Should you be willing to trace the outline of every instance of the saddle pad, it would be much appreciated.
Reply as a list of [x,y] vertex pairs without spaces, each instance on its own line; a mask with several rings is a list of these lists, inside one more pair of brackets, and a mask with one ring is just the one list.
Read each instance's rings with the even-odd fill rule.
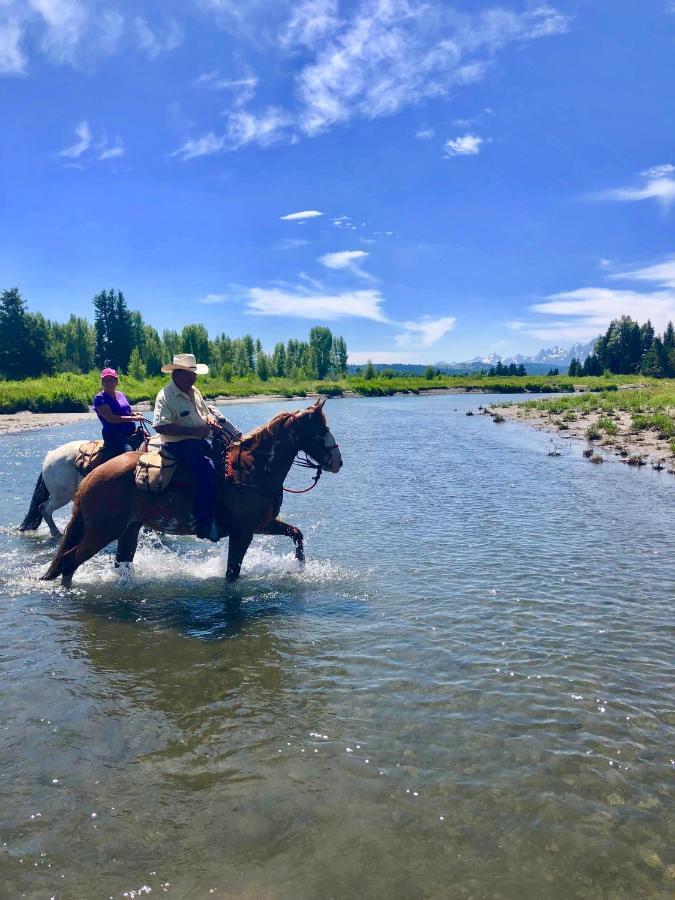
[[101,461],[101,455],[104,441],[100,439],[81,444],[77,452],[75,460],[75,467],[84,475],[93,470]]
[[160,493],[167,488],[177,468],[177,461],[163,445],[159,450],[151,449],[139,457],[134,476],[136,489],[152,493]]

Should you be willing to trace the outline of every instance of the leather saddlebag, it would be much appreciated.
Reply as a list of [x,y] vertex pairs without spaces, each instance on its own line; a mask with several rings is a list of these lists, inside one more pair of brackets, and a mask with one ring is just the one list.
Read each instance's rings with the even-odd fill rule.
[[140,456],[135,471],[135,485],[137,489],[152,493],[160,493],[167,488],[177,468],[177,462],[164,445],[159,446],[151,444],[148,451]]
[[84,476],[95,468],[102,460],[101,456],[104,442],[101,439],[82,443],[77,452],[75,460],[75,466]]

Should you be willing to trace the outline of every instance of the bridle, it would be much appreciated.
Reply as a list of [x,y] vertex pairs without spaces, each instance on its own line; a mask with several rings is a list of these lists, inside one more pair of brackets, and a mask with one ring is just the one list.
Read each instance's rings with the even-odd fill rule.
[[[283,487],[283,492],[294,494],[303,494],[312,490],[317,486],[323,470],[321,465],[314,462],[310,459],[306,451],[302,451],[304,456],[300,458],[300,451],[298,451],[294,459],[293,464],[299,467],[304,468],[315,469],[315,474],[312,480],[313,483],[307,488],[299,490]],[[332,451],[339,448],[339,444],[335,443],[333,445],[325,447],[326,453],[332,453]],[[290,419],[297,420],[302,414],[298,412],[294,412],[289,414]]]

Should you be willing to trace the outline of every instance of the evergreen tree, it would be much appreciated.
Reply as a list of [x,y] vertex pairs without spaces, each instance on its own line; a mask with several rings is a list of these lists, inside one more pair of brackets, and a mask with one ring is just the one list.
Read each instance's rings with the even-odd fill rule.
[[140,381],[144,379],[147,373],[145,363],[143,362],[139,348],[137,346],[132,349],[128,367],[128,374],[133,378]]
[[604,368],[599,357],[596,353],[591,353],[586,359],[584,363],[580,374],[587,376],[598,376],[603,374]]
[[95,365],[95,332],[87,319],[71,314],[63,329],[64,349],[66,364],[70,365],[74,371],[86,373],[92,370]]
[[522,363],[518,365],[516,374],[520,377],[523,377],[527,375],[527,372],[525,367],[523,363]]
[[181,338],[177,331],[166,329],[162,333],[162,350],[163,364],[172,362],[174,356],[182,351]]
[[317,377],[322,381],[329,372],[331,363],[331,353],[333,342],[333,337],[329,328],[321,326],[316,326],[311,329],[309,337],[309,345],[313,352],[313,356]]
[[334,377],[344,377],[347,373],[347,367],[348,355],[347,346],[343,337],[334,337],[331,352],[331,362],[330,369]]
[[26,305],[18,289],[14,288],[0,292],[0,375],[9,379],[15,379],[38,376],[50,372],[50,325],[41,314],[32,314],[26,311]]
[[207,364],[210,362],[209,355],[209,345],[208,332],[203,324],[188,324],[183,327],[181,334],[181,352],[192,353],[196,358],[197,362]]
[[256,374],[259,379],[264,382],[268,380],[270,372],[270,365],[268,357],[264,351],[260,350],[257,354],[256,361]]
[[651,349],[655,334],[654,329],[650,320],[643,324],[640,329],[641,339],[641,350],[643,355]]
[[363,374],[364,380],[373,380],[376,374],[375,369],[371,360],[368,360],[367,364],[364,369]]
[[272,374],[277,377],[284,377],[286,370],[286,352],[284,343],[280,342],[275,345],[273,353],[271,366]]
[[97,364],[102,367],[107,363],[121,370],[126,371],[133,346],[132,321],[124,296],[121,291],[102,291],[93,298],[95,313],[96,357]]
[[582,366],[580,362],[577,358],[572,358],[569,365],[568,370],[569,376],[573,377],[577,377],[582,375]]

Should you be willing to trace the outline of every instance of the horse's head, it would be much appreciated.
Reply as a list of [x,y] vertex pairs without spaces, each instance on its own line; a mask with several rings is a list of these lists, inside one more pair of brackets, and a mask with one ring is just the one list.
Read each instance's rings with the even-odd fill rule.
[[298,449],[303,451],[319,465],[322,470],[338,473],[343,464],[339,448],[328,426],[323,409],[327,398],[318,398],[316,402],[306,409],[294,416],[297,423]]

